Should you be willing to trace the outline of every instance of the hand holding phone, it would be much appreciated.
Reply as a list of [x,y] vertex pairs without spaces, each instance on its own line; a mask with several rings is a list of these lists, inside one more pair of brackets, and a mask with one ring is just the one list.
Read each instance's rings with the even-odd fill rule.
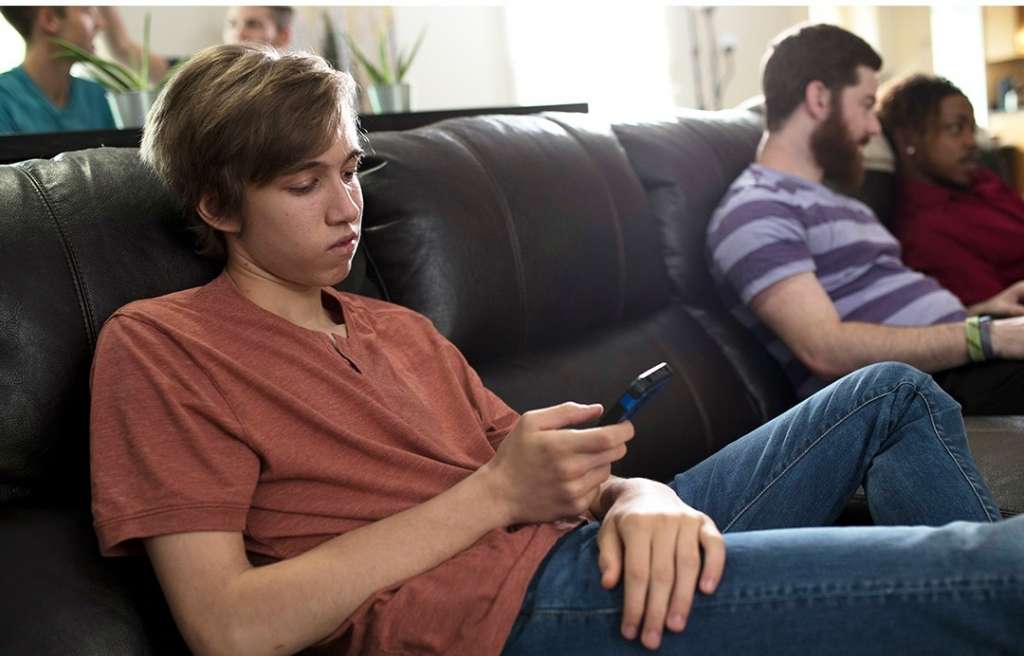
[[654,396],[670,379],[674,373],[670,366],[663,362],[641,373],[633,380],[622,395],[613,403],[609,406],[599,420],[597,425],[603,426],[620,422],[632,418],[648,400]]

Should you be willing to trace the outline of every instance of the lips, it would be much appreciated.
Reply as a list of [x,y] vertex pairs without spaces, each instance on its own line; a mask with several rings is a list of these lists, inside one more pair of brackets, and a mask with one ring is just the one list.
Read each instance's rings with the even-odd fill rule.
[[340,251],[345,252],[354,250],[358,240],[358,234],[352,233],[340,239],[327,248],[330,251]]

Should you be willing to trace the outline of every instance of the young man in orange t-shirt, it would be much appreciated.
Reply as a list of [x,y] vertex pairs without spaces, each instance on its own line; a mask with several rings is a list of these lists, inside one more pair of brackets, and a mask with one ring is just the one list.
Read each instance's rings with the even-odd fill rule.
[[[849,376],[666,484],[609,476],[633,435],[631,423],[581,430],[602,408],[569,403],[518,415],[484,387],[459,352],[421,316],[405,308],[332,290],[348,273],[360,237],[362,205],[353,80],[310,55],[283,55],[252,45],[212,47],[191,59],[164,89],[146,124],[141,155],[186,203],[203,252],[226,259],[224,272],[208,285],[126,305],[104,325],[93,364],[92,445],[94,523],[104,554],[146,550],[184,638],[196,653],[292,653],[311,646],[333,653],[616,653],[662,647],[667,650],[797,652],[810,647],[842,652],[867,645],[876,650],[1008,649],[1024,640],[1024,518],[1003,521],[968,452],[958,408],[926,375],[903,365],[878,365]],[[941,528],[764,529],[829,525],[862,483],[877,524],[938,524],[971,519]]]

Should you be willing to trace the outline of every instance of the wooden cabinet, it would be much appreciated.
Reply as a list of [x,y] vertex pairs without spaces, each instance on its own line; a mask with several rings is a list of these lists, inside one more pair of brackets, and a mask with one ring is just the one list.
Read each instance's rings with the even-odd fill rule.
[[986,62],[1000,62],[1013,59],[1024,55],[1024,53],[1019,52],[1015,43],[1015,37],[1020,26],[1019,13],[1022,8],[1011,6],[985,6],[983,10],[984,35],[986,58]]

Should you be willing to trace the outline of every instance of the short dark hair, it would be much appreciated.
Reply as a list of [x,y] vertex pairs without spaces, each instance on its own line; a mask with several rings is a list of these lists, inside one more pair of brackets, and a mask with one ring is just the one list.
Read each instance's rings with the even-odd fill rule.
[[804,99],[807,85],[814,81],[820,81],[836,95],[845,87],[858,84],[857,67],[863,65],[877,72],[882,67],[882,58],[868,43],[856,35],[837,26],[826,24],[798,26],[779,35],[766,53],[763,68],[762,85],[765,98],[766,125],[769,130],[778,129],[800,104]]
[[941,103],[945,98],[953,95],[966,96],[960,89],[946,78],[922,74],[914,74],[894,83],[885,90],[879,111],[879,118],[888,134],[892,135],[894,130],[909,130],[919,134],[926,133],[933,120],[938,117]]
[[294,10],[292,6],[268,6],[272,18],[278,31],[289,29],[292,22]]
[[[1,6],[0,11],[5,19],[22,37],[27,43],[31,37],[34,24],[38,13],[41,8],[40,6]],[[64,16],[64,7],[51,7],[60,16]]]

